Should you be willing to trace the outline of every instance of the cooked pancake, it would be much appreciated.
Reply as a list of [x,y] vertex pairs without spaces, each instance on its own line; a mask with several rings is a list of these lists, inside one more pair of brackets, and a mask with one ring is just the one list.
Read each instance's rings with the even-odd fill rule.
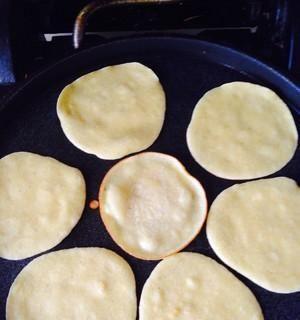
[[283,177],[264,179],[235,185],[225,190],[216,198],[211,207],[207,225],[207,234],[209,242],[216,253],[225,263],[257,284],[268,290],[280,293],[287,293],[300,291],[300,189],[294,180]]
[[231,82],[209,91],[200,99],[195,108],[187,132],[187,141],[189,150],[196,161],[205,169],[216,176],[228,179],[249,179],[261,177],[271,174],[279,170],[289,162],[297,148],[298,134],[293,118],[286,104],[271,90],[262,86],[244,82]]
[[26,258],[42,252],[56,246],[69,234],[80,218],[84,207],[85,199],[85,184],[83,176],[79,170],[64,164],[52,158],[26,152],[18,152],[7,155],[0,160],[0,257],[13,260]]
[[101,185],[100,192],[100,210],[103,221],[108,231],[116,243],[131,255],[146,260],[157,260],[180,250],[190,243],[199,232],[206,218],[207,205],[205,193],[200,183],[188,173],[179,161],[173,157],[164,154],[151,152],[130,157],[116,164],[106,175]]
[[201,320],[234,320],[263,320],[262,312],[260,307],[254,296],[248,288],[231,273],[221,265],[206,256],[196,253],[189,253],[185,252],[170,256],[158,264],[149,277],[144,286],[141,297],[139,310],[140,316],[140,320]]
[[24,319],[37,320],[55,320],[59,319],[70,320],[96,319],[123,320],[136,320],[136,304],[135,281],[131,268],[123,259],[112,251],[100,248],[75,248],[50,253],[37,258],[28,264],[20,273],[15,280],[10,289],[6,307],[6,320]]
[[146,149],[156,140],[161,130],[164,121],[165,107],[165,95],[158,78],[152,70],[139,63],[127,63],[118,65],[109,66],[82,76],[64,88],[58,99],[57,106],[57,111],[63,131],[69,140],[78,148],[88,153],[93,154],[103,159],[117,159],[129,154]]

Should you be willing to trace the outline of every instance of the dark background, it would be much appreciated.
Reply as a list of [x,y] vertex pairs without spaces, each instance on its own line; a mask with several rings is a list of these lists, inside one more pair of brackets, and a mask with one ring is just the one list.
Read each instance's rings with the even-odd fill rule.
[[[111,40],[117,37],[130,37],[148,33],[155,34],[183,34],[201,39],[219,43],[241,50],[254,56],[287,72],[300,82],[300,0],[232,0],[228,1],[208,0],[184,0],[179,3],[167,5],[129,6],[110,8],[98,12],[90,18],[87,30],[90,34],[85,37],[84,48]],[[2,84],[13,83],[22,80],[38,70],[74,52],[70,36],[56,37],[50,42],[45,40],[45,34],[71,33],[76,15],[90,1],[78,0],[0,0],[0,89]]]

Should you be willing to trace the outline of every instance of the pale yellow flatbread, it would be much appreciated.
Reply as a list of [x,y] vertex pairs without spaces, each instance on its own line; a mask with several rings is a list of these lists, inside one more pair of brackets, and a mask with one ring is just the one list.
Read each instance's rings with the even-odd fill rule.
[[129,154],[146,149],[157,139],[163,125],[165,112],[165,95],[158,78],[151,69],[139,63],[126,63],[113,66],[109,66],[82,76],[64,88],[59,97],[57,104],[57,112],[63,130],[68,139],[78,148],[88,153],[93,154],[103,159],[117,159]]
[[292,116],[286,104],[271,90],[262,86],[244,82],[231,82],[209,91],[200,99],[195,108],[187,132],[187,141],[189,150],[196,161],[205,169],[216,176],[228,179],[249,179],[261,177],[274,173],[287,164],[292,157],[297,147],[298,133]]
[[173,255],[165,259],[157,265],[146,282],[142,292],[139,309],[140,320],[232,320],[263,320],[263,315],[259,305],[251,291],[230,272],[212,259],[200,254],[183,252],[178,254]]
[[94,319],[125,320],[136,320],[136,304],[135,281],[133,273],[126,261],[112,251],[101,248],[75,248],[50,253],[37,258],[27,265],[19,274],[12,285],[8,296],[6,308],[6,320],[59,320],[90,320]]
[[14,260],[29,257],[49,249],[57,245],[69,234],[80,218],[85,204],[85,183],[81,172],[77,169],[66,165],[52,158],[26,152],[18,152],[7,155],[0,160],[0,257]]
[[300,189],[292,179],[281,177],[278,178],[266,179],[235,185],[225,190],[216,198],[211,207],[207,224],[207,234],[209,242],[216,253],[225,263],[257,284],[268,290],[280,293],[287,293],[300,291]]
[[206,218],[207,205],[205,193],[200,183],[188,173],[179,161],[173,157],[164,154],[149,152],[130,157],[116,164],[106,175],[101,185],[100,192],[100,210],[103,221],[108,231],[116,243],[131,255],[146,260],[156,260],[178,251],[190,243],[199,232]]

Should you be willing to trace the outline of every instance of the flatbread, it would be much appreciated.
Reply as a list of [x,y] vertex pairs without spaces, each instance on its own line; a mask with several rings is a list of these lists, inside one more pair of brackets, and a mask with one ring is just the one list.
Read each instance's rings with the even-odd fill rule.
[[249,179],[261,177],[271,174],[279,170],[289,162],[297,147],[298,135],[294,120],[286,104],[271,90],[262,86],[244,82],[231,82],[209,91],[200,99],[195,108],[187,132],[187,141],[189,150],[196,161],[205,169],[216,176],[228,179]]
[[10,289],[6,307],[6,320],[24,319],[37,320],[55,320],[59,319],[70,320],[96,319],[125,320],[136,320],[136,304],[135,281],[133,273],[126,261],[112,251],[100,248],[75,248],[50,253],[37,258],[27,265],[16,278]]
[[259,305],[251,291],[230,272],[212,259],[200,254],[183,252],[169,257],[158,264],[149,277],[144,286],[141,297],[139,311],[141,320],[212,320],[263,320],[263,315]]
[[287,293],[300,291],[300,189],[294,180],[284,177],[265,179],[235,185],[225,190],[216,198],[211,207],[207,225],[207,235],[210,244],[218,256],[228,265],[257,284],[268,290],[280,293]]
[[100,210],[103,221],[108,231],[116,243],[132,256],[147,260],[156,260],[180,250],[192,241],[199,232],[206,218],[207,206],[205,192],[200,183],[188,173],[179,161],[173,157],[164,154],[149,152],[130,157],[118,163],[107,173],[100,187]]
[[77,169],[66,165],[52,158],[26,152],[18,152],[7,155],[0,160],[0,257],[15,260],[29,257],[49,249],[57,245],[69,234],[80,218],[85,204],[85,183],[81,172]]
[[82,76],[64,88],[58,99],[57,106],[57,113],[63,130],[70,142],[83,151],[97,156],[103,159],[117,159],[129,154],[146,149],[157,139],[163,125],[165,112],[165,95],[158,78],[151,69],[139,63],[127,63],[113,66],[109,66]]

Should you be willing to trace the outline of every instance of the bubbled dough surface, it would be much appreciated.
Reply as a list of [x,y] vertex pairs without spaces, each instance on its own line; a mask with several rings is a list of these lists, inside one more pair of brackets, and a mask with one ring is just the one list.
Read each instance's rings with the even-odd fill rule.
[[55,320],[59,319],[70,320],[90,320],[94,319],[127,320],[136,320],[136,304],[135,281],[133,273],[126,261],[112,251],[100,248],[75,248],[50,253],[37,258],[27,265],[16,278],[9,292],[6,311],[7,320],[25,319],[36,320]]
[[277,171],[287,164],[292,157],[297,147],[298,133],[292,116],[286,104],[270,89],[254,84],[242,82],[234,82],[225,84],[209,91],[200,99],[195,108],[187,132],[187,141],[190,152],[198,163],[211,173],[217,176],[229,179],[250,179],[265,176]]
[[210,210],[207,226],[207,234],[209,242],[216,253],[225,263],[257,284],[268,290],[280,293],[287,293],[300,290],[300,203],[300,190],[294,180],[283,177],[264,179],[235,185],[225,190],[215,199]]
[[262,320],[263,316],[259,305],[251,291],[241,282],[222,266],[212,259],[197,253],[189,253],[185,252],[170,256],[158,264],[150,276],[145,284],[142,292],[139,310],[140,312],[140,320],[212,320],[231,320],[235,319],[252,320]]
[[165,110],[165,95],[158,78],[152,70],[139,63],[127,63],[119,65],[111,66],[86,74],[64,88],[59,97],[57,105],[57,111],[63,131],[67,137],[75,146],[84,151],[95,155],[103,159],[117,159],[134,152],[138,152],[147,148],[155,141],[159,134],[163,125]]
[[198,234],[206,216],[206,199],[204,190],[198,181],[189,175],[178,160],[170,156],[158,153],[149,152],[128,158],[120,162],[111,169],[103,180],[100,191],[100,204],[101,216],[108,231],[117,244],[131,254],[142,259],[152,260],[159,259],[183,248]]
[[17,152],[8,155],[0,160],[0,256],[7,259],[22,259],[34,255],[51,248],[58,244],[69,234],[80,218],[84,207],[85,199],[85,184],[84,179],[81,173],[78,169],[68,166],[52,158],[26,152]]

